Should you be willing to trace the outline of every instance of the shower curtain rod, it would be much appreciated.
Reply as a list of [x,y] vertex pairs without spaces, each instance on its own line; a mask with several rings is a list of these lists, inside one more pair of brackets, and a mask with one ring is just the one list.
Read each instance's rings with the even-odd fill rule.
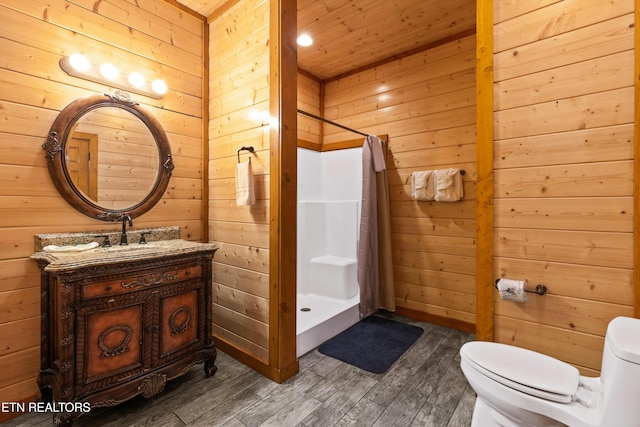
[[331,121],[316,115],[307,112],[299,109],[297,109],[297,112],[320,121],[333,125],[352,132],[362,135],[366,137],[368,134],[355,130],[337,123]]

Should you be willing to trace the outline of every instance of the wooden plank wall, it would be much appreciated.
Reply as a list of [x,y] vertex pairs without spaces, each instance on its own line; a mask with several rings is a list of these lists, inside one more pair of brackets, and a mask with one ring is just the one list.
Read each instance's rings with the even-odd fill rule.
[[537,350],[574,364],[587,374],[594,374],[600,367],[604,335],[609,321],[617,315],[633,315],[632,271],[633,185],[633,68],[634,0],[580,0],[521,2],[496,0],[494,4],[495,130],[495,276],[527,280],[530,287],[543,282],[550,292],[544,297],[531,296],[524,305],[495,300],[495,340]]
[[123,209],[135,205],[145,198],[154,184],[158,171],[159,158],[156,144],[147,126],[138,118],[128,111],[118,108],[102,108],[85,115],[73,131],[95,136],[97,147],[96,151],[90,153],[91,164],[97,164],[97,193],[94,199],[99,205],[113,209]]
[[[312,114],[322,117],[322,82],[304,73],[298,72],[297,83],[297,108]],[[323,136],[322,131],[322,122],[298,113],[297,128],[298,145],[299,146],[319,151],[321,149]]]
[[[397,308],[414,316],[432,319],[452,326],[473,330],[475,323],[475,48],[475,36],[467,36],[420,53],[346,77],[326,83],[324,113],[327,119],[370,134],[389,134],[388,172],[391,203],[393,254]],[[452,168],[464,169],[464,199],[453,203],[417,202],[411,198],[410,176],[413,171]],[[353,139],[356,135],[330,125],[324,125],[324,144]]]
[[[210,240],[221,246],[214,260],[214,336],[267,364],[269,360],[269,176],[270,163],[268,115],[269,104],[269,1],[239,2],[210,21],[210,90],[209,225]],[[257,202],[251,206],[237,206],[235,196],[235,172],[238,148],[251,145],[257,151],[251,156]],[[241,161],[246,161],[249,155],[246,151],[241,153]]]
[[36,383],[40,354],[40,276],[36,263],[28,258],[34,250],[34,235],[39,233],[117,230],[119,225],[97,221],[78,213],[59,196],[49,176],[42,146],[53,120],[66,105],[76,98],[109,91],[108,87],[69,76],[57,65],[61,57],[79,51],[98,61],[108,60],[119,66],[136,66],[144,73],[153,73],[165,79],[169,87],[168,95],[159,100],[136,95],[132,96],[160,120],[168,135],[176,167],[167,192],[158,205],[148,213],[134,220],[134,227],[179,225],[183,239],[199,240],[201,236],[201,201],[202,77],[203,21],[166,3],[153,0],[95,2],[91,0],[54,0],[45,2],[1,0],[0,55],[0,162],[0,313],[0,364],[4,368],[0,383],[0,402],[34,400],[38,393]]

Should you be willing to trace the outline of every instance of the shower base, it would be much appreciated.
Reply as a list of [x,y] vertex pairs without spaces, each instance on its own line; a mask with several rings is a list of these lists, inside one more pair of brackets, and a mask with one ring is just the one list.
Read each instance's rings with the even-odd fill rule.
[[327,340],[338,334],[356,323],[360,320],[359,311],[359,294],[349,299],[339,299],[326,297],[314,294],[303,295],[297,294],[297,356],[299,357],[314,349]]

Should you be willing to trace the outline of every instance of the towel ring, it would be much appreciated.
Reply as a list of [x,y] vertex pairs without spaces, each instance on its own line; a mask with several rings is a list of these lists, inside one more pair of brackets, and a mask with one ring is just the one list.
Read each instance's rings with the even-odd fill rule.
[[[240,163],[240,151],[249,151],[250,153],[254,153],[254,151],[255,151],[253,146],[249,146],[247,147],[243,146],[238,150],[237,155],[238,163]],[[249,159],[249,162],[251,162],[251,156]]]

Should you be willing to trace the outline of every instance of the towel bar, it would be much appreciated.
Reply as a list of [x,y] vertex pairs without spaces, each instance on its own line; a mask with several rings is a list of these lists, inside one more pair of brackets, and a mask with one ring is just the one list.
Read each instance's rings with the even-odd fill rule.
[[[237,153],[238,163],[240,163],[240,151],[244,151],[242,150],[249,151],[250,153],[254,153],[254,151],[255,151],[253,146],[250,146],[246,147],[244,146],[240,148]],[[250,156],[249,161],[251,161],[251,157]]]
[[[535,289],[536,290],[529,290],[525,288],[525,292],[530,293],[534,293],[541,296],[545,295],[547,291],[547,287],[546,286],[542,284],[538,284]],[[495,282],[494,288],[498,289],[498,283],[500,279],[496,279]]]

